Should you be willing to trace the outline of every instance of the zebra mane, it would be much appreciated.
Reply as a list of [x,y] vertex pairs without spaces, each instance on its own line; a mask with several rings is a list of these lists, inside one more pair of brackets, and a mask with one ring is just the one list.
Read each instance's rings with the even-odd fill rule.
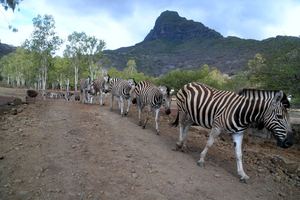
[[[244,88],[238,92],[238,95],[245,96],[251,98],[260,98],[262,96],[268,99],[269,98],[273,98],[277,92],[280,92],[280,90],[265,90],[249,88]],[[281,100],[281,102],[285,108],[290,108],[290,103],[287,97],[287,96],[283,91],[283,96]]]

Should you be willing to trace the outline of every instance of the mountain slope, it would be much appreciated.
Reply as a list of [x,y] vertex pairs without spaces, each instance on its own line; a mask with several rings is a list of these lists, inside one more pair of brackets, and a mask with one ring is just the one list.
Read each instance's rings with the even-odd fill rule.
[[267,58],[273,58],[291,51],[292,49],[300,47],[300,38],[285,36],[279,36],[260,41],[256,40],[248,40],[235,37],[224,37],[219,33],[203,25],[202,23],[187,19],[179,16],[177,12],[171,11],[164,11],[157,19],[154,27],[145,38],[142,42],[130,47],[125,47],[115,50],[108,50],[103,53],[111,60],[111,66],[122,69],[126,66],[127,61],[131,58],[135,59],[139,70],[147,74],[158,76],[167,72],[173,69],[194,69],[206,64],[213,66],[225,73],[234,74],[244,68],[247,64],[248,60],[253,58],[256,53],[260,53]]
[[1,43],[0,44],[0,58],[5,55],[10,53],[16,50],[16,47],[13,47],[13,46]]

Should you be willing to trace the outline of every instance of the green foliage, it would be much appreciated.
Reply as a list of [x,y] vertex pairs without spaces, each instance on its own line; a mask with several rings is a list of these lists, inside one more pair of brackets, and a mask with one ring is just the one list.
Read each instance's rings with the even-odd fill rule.
[[157,84],[161,85],[165,85],[175,89],[175,91],[177,91],[184,85],[191,82],[201,82],[216,88],[222,89],[229,79],[223,75],[222,74],[219,70],[212,68],[211,68],[207,65],[203,65],[200,69],[196,70],[174,70],[159,78],[156,82]]
[[59,48],[63,41],[56,35],[55,28],[55,21],[52,15],[43,15],[45,16],[38,15],[37,17],[33,18],[33,22],[34,30],[32,34],[32,38],[29,40],[27,39],[24,44],[24,47],[30,50],[34,51],[42,56],[47,56],[54,55],[55,51]]
[[115,77],[119,78],[126,79],[134,78],[136,82],[138,82],[144,80],[149,80],[153,82],[156,80],[152,77],[147,76],[143,73],[142,72],[138,72],[136,68],[137,68],[135,61],[136,60],[130,59],[129,59],[127,63],[127,67],[122,71],[120,71],[113,67],[109,68],[108,73],[111,77]]
[[288,94],[292,94],[294,98],[292,105],[295,104],[300,105],[300,48],[296,48],[287,53],[275,58],[269,60],[265,58],[260,54],[256,54],[253,59],[249,60],[247,69],[243,72],[241,72],[232,78],[231,82],[228,87],[235,90],[247,87],[270,90],[282,90]]
[[266,60],[261,54],[256,54],[253,59],[249,60],[248,63],[247,74],[248,72],[248,78],[252,87],[258,88],[262,86],[261,85],[263,81],[265,78],[265,73],[264,73],[266,70],[267,69]]
[[32,59],[32,54],[24,49],[18,47],[16,51],[5,56],[0,60],[1,72],[0,70],[1,76],[5,79],[8,84],[10,84],[18,86],[25,85],[30,86],[35,78],[35,74],[34,72],[36,69],[33,64]]

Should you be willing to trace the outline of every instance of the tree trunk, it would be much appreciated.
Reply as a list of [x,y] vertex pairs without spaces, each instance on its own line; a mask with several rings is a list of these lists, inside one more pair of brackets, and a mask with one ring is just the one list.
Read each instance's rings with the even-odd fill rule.
[[74,82],[76,83],[74,83],[75,91],[76,93],[78,90],[77,86],[78,82],[78,73],[79,69],[78,71],[78,66],[75,65],[74,70],[75,68],[75,78],[74,76],[75,80]]

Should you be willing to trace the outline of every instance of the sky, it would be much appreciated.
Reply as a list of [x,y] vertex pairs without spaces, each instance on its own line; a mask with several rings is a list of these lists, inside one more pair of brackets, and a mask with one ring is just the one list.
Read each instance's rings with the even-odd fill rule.
[[[300,36],[300,0],[85,0],[23,0],[18,7],[20,9],[13,12],[10,10],[6,11],[0,6],[0,42],[16,46],[20,46],[26,39],[30,39],[33,28],[32,19],[38,15],[51,14],[54,18],[56,27],[55,31],[63,40],[67,40],[67,36],[71,34],[75,31],[80,32],[85,32],[88,36],[93,36],[106,42],[106,49],[116,49],[122,47],[131,46],[142,41],[154,26],[156,18],[165,10],[177,11],[181,17],[200,22],[206,26],[215,30],[225,36],[235,36],[246,39],[253,39],[260,40],[279,35]],[[16,27],[19,31],[14,33],[7,27],[10,25]],[[62,45],[62,49],[66,46]]]

